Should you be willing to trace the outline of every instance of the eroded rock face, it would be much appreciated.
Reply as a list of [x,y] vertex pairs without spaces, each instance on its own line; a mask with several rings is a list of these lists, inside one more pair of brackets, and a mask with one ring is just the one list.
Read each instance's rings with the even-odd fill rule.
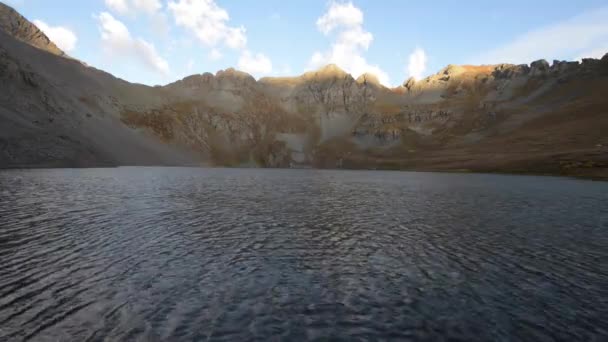
[[363,82],[359,83],[350,75],[331,66],[330,70],[323,69],[313,75],[304,75],[305,80],[302,84],[295,88],[292,94],[299,105],[313,111],[319,111],[325,114],[334,112],[355,113],[359,113],[365,110],[368,103],[373,100],[374,94],[375,83]]
[[[276,152],[284,147],[270,142],[281,141],[282,137],[290,134],[309,135],[305,140],[313,150],[314,145],[338,137],[349,136],[360,115],[368,111],[375,100],[375,94],[389,90],[380,84],[375,76],[367,74],[361,76],[358,81],[335,65],[329,65],[316,71],[306,73],[296,78],[264,79],[257,83],[251,76],[233,69],[218,72],[215,76],[209,75],[198,75],[189,77],[164,87],[170,91],[179,95],[194,89],[199,90],[204,89],[206,93],[196,98],[203,107],[198,108],[199,113],[212,110],[218,112],[213,122],[203,117],[199,119],[208,122],[206,136],[224,136],[225,146],[232,145],[242,149],[258,145],[273,146],[276,156],[263,162],[265,166],[269,163],[277,164],[276,155],[298,155],[297,160],[291,161],[298,164],[306,163],[302,156],[310,157],[310,153],[299,151]],[[229,101],[227,97],[217,105],[213,102],[227,93],[234,98]],[[240,105],[236,108],[228,104],[238,99]],[[206,142],[201,145],[209,147]]]
[[[361,148],[394,148],[406,140],[415,146],[419,144],[436,146],[445,142],[448,136],[468,134],[467,141],[476,141],[483,138],[485,130],[500,124],[508,118],[511,103],[526,104],[551,91],[558,80],[576,79],[579,68],[576,62],[555,61],[552,66],[541,60],[528,65],[501,64],[492,66],[465,66],[449,65],[436,74],[419,81],[410,78],[400,87],[393,90],[383,87],[373,75],[365,74],[356,79],[333,64],[297,77],[277,78],[265,78],[256,83],[250,78],[233,70],[228,71],[236,80],[220,89],[239,89],[241,98],[263,98],[266,104],[274,104],[277,108],[270,110],[276,115],[267,117],[258,116],[256,122],[261,123],[281,117],[285,124],[271,129],[265,124],[266,139],[280,139],[291,134],[305,137],[308,145],[304,153],[302,149],[290,150],[290,146],[285,147],[297,159],[291,162],[299,164],[315,161],[315,152],[319,147],[334,144],[335,138],[350,142]],[[239,119],[230,124],[220,123],[213,124],[221,131],[252,132],[251,128],[235,124],[240,120],[245,120],[252,107],[248,104],[239,109]],[[221,84],[214,81],[218,76],[208,74],[203,84]],[[219,122],[228,120],[229,116],[224,114],[217,116]],[[244,139],[241,145],[254,144],[252,140]],[[341,154],[332,147],[326,146],[335,153]],[[180,82],[188,84],[189,78]],[[238,141],[236,137],[227,140]]]

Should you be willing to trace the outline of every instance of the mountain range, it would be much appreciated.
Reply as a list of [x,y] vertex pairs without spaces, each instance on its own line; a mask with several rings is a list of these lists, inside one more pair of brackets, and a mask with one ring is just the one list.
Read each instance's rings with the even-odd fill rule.
[[587,59],[577,62],[539,60],[527,65],[449,65],[433,75],[420,80],[408,79],[400,87],[384,87],[373,74],[365,74],[355,78],[334,64],[294,77],[270,77],[257,80],[249,74],[233,69],[194,75],[163,86],[133,84],[90,66],[65,54],[37,27],[10,7],[0,4],[0,168],[38,167],[87,167],[133,165],[196,165],[386,169],[549,174],[608,179],[608,53],[601,59]]

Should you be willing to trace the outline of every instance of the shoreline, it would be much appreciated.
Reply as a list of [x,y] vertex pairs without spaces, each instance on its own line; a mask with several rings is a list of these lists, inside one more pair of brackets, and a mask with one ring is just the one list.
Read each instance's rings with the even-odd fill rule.
[[384,168],[380,167],[360,168],[345,167],[341,168],[323,167],[258,167],[236,166],[208,165],[191,164],[177,165],[110,165],[106,164],[81,166],[69,166],[71,165],[60,166],[56,165],[26,165],[0,166],[0,172],[4,171],[15,170],[74,169],[95,169],[132,168],[215,168],[238,169],[271,169],[294,170],[325,170],[348,171],[384,171],[407,172],[434,173],[491,175],[524,176],[554,177],[608,182],[608,174],[595,175],[573,174],[567,174],[527,171],[511,171],[489,170],[459,169],[408,168]]

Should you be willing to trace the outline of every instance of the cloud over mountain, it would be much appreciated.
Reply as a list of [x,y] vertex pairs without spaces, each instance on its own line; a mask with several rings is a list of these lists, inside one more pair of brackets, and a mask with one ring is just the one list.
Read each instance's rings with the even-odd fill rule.
[[190,31],[200,42],[209,47],[224,46],[234,49],[240,49],[245,47],[247,43],[246,32],[245,28],[242,26],[237,27],[228,25],[229,15],[227,11],[219,6],[212,0],[180,0],[168,2],[168,7],[172,14],[176,25],[184,28]]
[[427,60],[427,56],[425,51],[421,48],[416,48],[409,56],[408,66],[406,71],[409,77],[413,77],[415,79],[421,79],[426,71]]
[[370,64],[363,55],[368,49],[373,39],[373,34],[367,31],[363,28],[364,16],[363,12],[351,2],[342,3],[332,2],[327,10],[322,16],[317,19],[316,24],[319,31],[327,36],[332,35],[333,39],[331,46],[328,50],[323,52],[319,51],[314,52],[309,62],[309,68],[314,69],[330,63],[336,64],[356,77],[365,73],[371,73],[377,76],[380,82],[385,85],[389,85],[389,75],[377,65]]
[[76,34],[71,30],[65,27],[61,26],[52,26],[41,20],[36,19],[32,22],[50,38],[59,48],[68,53],[74,50],[76,46],[78,40]]
[[142,12],[148,14],[153,14],[162,8],[162,4],[160,0],[104,0],[107,7],[118,14],[124,15],[129,14],[134,14],[138,12]]
[[160,56],[153,44],[141,38],[133,38],[128,29],[122,22],[116,19],[109,12],[102,12],[96,17],[101,35],[102,45],[104,52],[110,56],[119,57],[127,57],[138,61],[148,68],[167,76],[170,72],[169,63]]

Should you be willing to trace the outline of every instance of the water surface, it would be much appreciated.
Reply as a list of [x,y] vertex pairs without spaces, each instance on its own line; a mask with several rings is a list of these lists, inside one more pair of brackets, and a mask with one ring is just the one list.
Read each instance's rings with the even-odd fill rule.
[[112,168],[0,171],[0,341],[69,341],[330,340],[462,340],[607,341],[608,335],[608,183],[549,177],[360,171],[281,170],[172,168]]

